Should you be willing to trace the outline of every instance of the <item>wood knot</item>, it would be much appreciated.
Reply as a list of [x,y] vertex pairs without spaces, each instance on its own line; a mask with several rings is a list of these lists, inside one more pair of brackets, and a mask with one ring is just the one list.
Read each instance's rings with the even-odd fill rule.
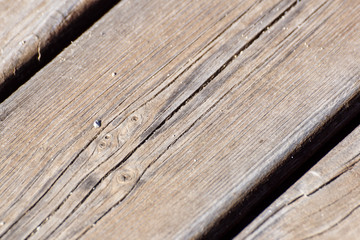
[[137,116],[133,116],[132,115],[131,120],[134,122],[138,121],[138,117]]
[[99,149],[102,150],[103,150],[110,147],[111,146],[111,142],[113,137],[112,138],[112,134],[108,133],[109,134],[104,135],[102,139],[100,141],[98,145]]
[[121,169],[118,173],[116,177],[117,182],[120,184],[124,184],[130,182],[131,182],[135,179],[136,175],[135,171],[131,169]]
[[105,149],[106,147],[106,143],[102,141],[102,142],[99,143],[99,148],[101,149]]
[[128,173],[124,173],[119,176],[119,181],[121,182],[125,182],[129,180],[131,180],[131,175],[128,174]]
[[112,137],[112,135],[108,133],[108,135],[107,133],[104,137],[105,140],[110,140]]

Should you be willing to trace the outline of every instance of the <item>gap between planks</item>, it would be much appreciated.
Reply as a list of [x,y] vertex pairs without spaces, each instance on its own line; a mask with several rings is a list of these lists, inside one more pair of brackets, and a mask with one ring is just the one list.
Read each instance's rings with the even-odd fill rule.
[[103,1],[99,0],[88,0],[82,1],[76,0],[72,0],[64,2],[56,2],[47,0],[35,1],[14,1],[6,0],[1,3],[2,7],[0,11],[3,17],[0,21],[2,32],[0,36],[0,56],[2,60],[0,64],[0,103],[4,100],[48,63],[67,46],[117,3],[118,0]]
[[[360,150],[359,141],[360,143],[360,115],[352,124],[356,124],[357,127],[313,166],[285,192],[269,206],[248,226],[243,231],[239,233],[236,239],[349,239],[356,239],[359,233],[359,229],[353,223],[357,223],[360,216],[358,212],[359,207],[358,203],[359,197],[357,190],[359,183],[358,178],[359,172]],[[291,218],[291,224],[287,223]]]

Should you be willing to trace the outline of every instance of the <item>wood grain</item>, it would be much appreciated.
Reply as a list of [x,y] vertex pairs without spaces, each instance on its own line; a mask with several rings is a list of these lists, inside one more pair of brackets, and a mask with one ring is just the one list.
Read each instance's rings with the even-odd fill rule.
[[[97,238],[101,236],[127,238],[189,238],[200,236],[210,228],[235,205],[243,201],[268,179],[270,174],[285,162],[289,162],[295,166],[301,157],[292,154],[306,141],[311,142],[313,134],[359,91],[359,41],[357,37],[359,16],[350,10],[353,6],[353,2],[313,3],[307,2],[290,10],[283,20],[272,26],[240,55],[236,57],[211,81],[156,132],[153,137],[138,148],[120,168],[110,172],[108,181],[100,182],[93,194],[83,206],[83,210],[100,199],[108,183],[116,185],[115,178],[123,169],[133,169],[137,174],[145,172],[141,177],[136,178],[138,183],[131,192],[118,199],[105,215],[101,215],[83,238]],[[81,210],[71,220],[76,224],[81,214]],[[335,127],[326,130],[329,134]],[[312,145],[321,145],[321,140]],[[242,206],[251,208],[251,204]],[[139,164],[144,166],[139,171]],[[341,41],[342,37],[348,41]]]
[[80,27],[71,25],[84,14],[88,14],[88,10],[96,5],[99,5],[100,0],[68,0],[64,1],[36,0],[21,1],[19,0],[3,0],[0,4],[0,56],[1,60],[0,65],[0,92],[8,85],[8,81],[15,81],[14,76],[24,73],[18,73],[19,69],[22,72],[27,70],[21,68],[33,59],[41,60],[42,55],[49,46],[57,41],[60,41],[60,37],[69,29],[73,27]]
[[236,239],[357,239],[360,233],[360,229],[356,226],[360,219],[359,206],[360,198],[359,187],[360,183],[359,178],[360,170],[359,166],[360,158],[360,127],[358,127],[322,159],[277,200],[270,206],[236,237]]
[[[283,2],[273,1],[261,4],[248,2],[199,2],[195,4],[191,2],[137,2],[123,1],[106,16],[13,95],[1,105],[1,155],[2,163],[1,180],[3,184],[1,192],[2,203],[1,214],[4,224],[1,229],[3,238],[23,238],[37,231],[37,236],[51,234],[59,225],[58,217],[65,219],[91,190],[108,170],[121,163],[121,159],[108,158],[119,151],[126,156],[135,150],[159,125],[172,112],[193,93],[242,46],[247,45],[248,39],[238,39],[239,35],[246,33],[251,37],[257,34],[292,3],[288,1]],[[97,146],[105,134],[101,134],[107,125],[108,129],[117,128],[123,135],[124,146],[113,144],[109,150],[97,152]],[[157,105],[152,106],[147,110],[148,116],[140,129],[133,128],[126,121],[137,108],[141,114],[150,99],[156,99]],[[217,48],[222,45],[219,36],[236,22],[237,30],[226,51]],[[191,71],[192,75],[198,75],[197,82],[183,75],[198,63],[197,72]],[[103,161],[109,164],[97,177],[93,173]],[[98,118],[102,120],[102,127],[94,130],[91,123]],[[253,25],[260,18],[264,18],[263,22]],[[213,54],[203,55],[212,49]],[[262,17],[264,11],[269,12]],[[55,214],[63,215],[51,217]]]
[[[237,204],[242,201],[284,163],[298,161],[291,155],[343,108],[350,108],[359,91],[359,43],[356,34],[359,29],[359,8],[353,6],[356,1],[302,1],[261,1],[122,1],[82,36],[0,106],[1,147],[0,194],[1,199],[0,218],[4,223],[0,229],[2,238],[142,238],[188,238],[200,236],[207,232]],[[93,128],[93,122],[101,118],[101,128]],[[326,133],[330,134],[342,125],[341,121]],[[262,197],[260,192],[254,203]]]

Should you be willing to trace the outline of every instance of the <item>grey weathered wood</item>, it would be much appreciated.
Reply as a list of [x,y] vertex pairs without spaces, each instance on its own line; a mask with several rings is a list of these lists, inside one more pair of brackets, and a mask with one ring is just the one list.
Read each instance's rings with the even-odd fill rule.
[[[116,189],[116,180],[123,170],[132,169],[135,180],[129,181],[130,186],[137,182],[133,190],[119,197],[110,210],[105,216],[101,216],[84,236],[86,238],[112,237],[129,238],[165,238],[172,237],[187,238],[202,235],[223,215],[227,214],[232,207],[245,199],[256,188],[258,183],[262,184],[269,174],[287,161],[295,163],[298,159],[293,159],[292,153],[314,133],[353,96],[359,93],[359,21],[358,7],[354,7],[354,2],[335,1],[330,3],[310,2],[302,2],[289,11],[279,22],[271,27],[240,55],[236,58],[200,92],[159,129],[159,133],[142,145],[134,153],[117,171],[110,172],[108,179],[100,184],[82,208],[96,206],[97,201],[101,201],[101,193],[110,193],[106,186]],[[73,215],[70,221],[78,222],[86,220],[79,213]],[[69,226],[56,236],[66,236],[66,230],[73,229]],[[329,133],[335,129],[326,129]]]
[[[294,161],[292,153],[353,98],[358,95],[360,85],[359,80],[358,7],[353,7],[355,1],[313,1],[309,2],[285,1],[125,1],[121,2],[75,42],[1,105],[0,177],[3,184],[0,188],[0,218],[4,223],[0,230],[4,238],[115,238],[158,238],[194,237],[205,233],[236,204],[241,201],[284,162]],[[93,122],[101,118],[101,128],[93,128]]]
[[28,0],[24,1],[16,0],[4,0],[0,2],[0,85],[0,91],[4,88],[5,81],[14,76],[21,67],[32,59],[36,57],[40,60],[42,51],[51,43],[54,43],[67,28],[71,27],[72,23],[94,5],[98,4],[99,0],[69,0],[63,1],[41,0]]
[[[59,218],[65,218],[81,201],[71,200],[68,196],[83,199],[94,186],[98,179],[122,160],[112,158],[106,161],[108,157],[119,151],[125,156],[132,152],[152,131],[146,128],[154,128],[185,100],[241,47],[257,34],[276,17],[282,13],[292,2],[288,1],[278,4],[278,9],[272,9],[280,1],[274,1],[263,3],[242,2],[202,1],[197,3],[172,1],[137,2],[123,1],[74,43],[5,102],[1,106],[1,156],[2,162],[1,179],[3,183],[1,191],[2,205],[0,209],[3,223],[1,230],[3,238],[19,238],[29,236],[34,232],[39,236],[46,236],[59,225]],[[115,145],[103,153],[95,151],[100,140],[93,140],[106,128],[115,128],[121,123],[120,129],[126,142],[124,146]],[[149,116],[145,119],[141,129],[134,129],[133,122],[126,121],[134,111],[142,112],[151,99],[155,99],[146,112]],[[218,49],[222,44],[218,36],[235,22],[237,28],[227,50]],[[97,177],[92,174],[104,160],[107,165]],[[93,129],[93,120],[102,119],[102,128]],[[263,22],[252,25],[265,11]],[[196,80],[185,77],[190,73],[197,76]],[[248,36],[238,39],[245,32]],[[81,191],[70,195],[76,189]],[[62,215],[51,217],[54,213]],[[78,188],[80,183],[85,186]],[[61,206],[62,211],[56,211]],[[193,70],[196,66],[198,73]]]
[[270,206],[236,237],[236,239],[359,239],[360,229],[356,226],[360,220],[359,206],[360,198],[360,182],[359,178],[360,170],[360,127],[358,127],[322,159],[277,200]]

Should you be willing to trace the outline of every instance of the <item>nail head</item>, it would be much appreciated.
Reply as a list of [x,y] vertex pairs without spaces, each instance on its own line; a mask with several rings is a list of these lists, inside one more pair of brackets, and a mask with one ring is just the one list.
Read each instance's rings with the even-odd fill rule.
[[97,119],[99,120],[95,120],[93,124],[94,127],[97,128],[101,127],[101,120]]

